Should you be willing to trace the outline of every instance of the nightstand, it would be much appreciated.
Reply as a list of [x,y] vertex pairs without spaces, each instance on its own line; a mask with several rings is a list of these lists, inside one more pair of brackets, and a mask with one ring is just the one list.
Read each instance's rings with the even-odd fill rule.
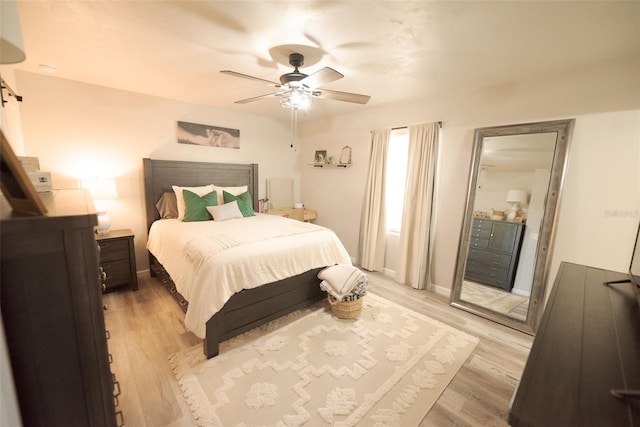
[[281,216],[301,221],[309,222],[313,220],[317,219],[317,211],[308,209],[300,208],[273,208],[264,212],[267,214]]
[[137,291],[138,287],[135,256],[134,239],[134,235],[131,230],[127,229],[121,230],[111,230],[106,233],[96,234],[96,240],[100,248],[99,254],[101,271],[106,275],[103,291],[107,291],[120,286],[129,284],[132,291]]

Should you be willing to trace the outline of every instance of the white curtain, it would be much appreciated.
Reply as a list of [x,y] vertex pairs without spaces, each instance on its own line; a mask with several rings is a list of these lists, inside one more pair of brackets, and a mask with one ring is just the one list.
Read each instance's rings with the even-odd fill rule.
[[408,284],[417,289],[432,288],[431,265],[433,254],[433,209],[438,141],[439,123],[433,123],[409,126],[409,159],[407,169],[407,178],[401,228],[396,278],[398,282]]
[[385,239],[385,184],[387,151],[391,130],[384,129],[372,131],[372,145],[363,212],[363,217],[361,223],[362,256],[361,265],[364,269],[371,271],[384,271]]

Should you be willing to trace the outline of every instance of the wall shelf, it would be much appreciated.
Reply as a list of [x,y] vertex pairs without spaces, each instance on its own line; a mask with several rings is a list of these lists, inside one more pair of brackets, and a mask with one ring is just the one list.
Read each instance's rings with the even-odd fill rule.
[[308,166],[311,166],[315,168],[337,169],[347,168],[352,166],[352,164],[311,164]]

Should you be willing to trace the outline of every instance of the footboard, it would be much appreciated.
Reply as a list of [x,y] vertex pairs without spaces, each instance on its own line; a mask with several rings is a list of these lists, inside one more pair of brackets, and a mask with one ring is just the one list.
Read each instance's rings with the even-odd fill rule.
[[[218,355],[220,342],[242,333],[292,312],[310,305],[326,296],[325,292],[320,289],[320,280],[316,276],[322,268],[317,268],[298,275],[252,289],[244,290],[233,295],[220,311],[211,317],[206,324],[206,336],[203,342],[204,355],[208,358]],[[189,303],[181,296],[167,272],[157,260],[152,257],[151,268],[152,275],[157,277],[185,312]]]

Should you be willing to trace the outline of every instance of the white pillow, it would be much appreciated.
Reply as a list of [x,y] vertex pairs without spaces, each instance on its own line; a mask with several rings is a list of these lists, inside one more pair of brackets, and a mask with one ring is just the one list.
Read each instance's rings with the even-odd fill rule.
[[223,221],[231,219],[240,218],[244,218],[238,206],[237,201],[233,201],[226,204],[215,206],[207,206],[206,208],[208,212],[213,216],[214,221]]
[[223,205],[224,203],[223,194],[223,190],[235,196],[237,196],[243,193],[248,191],[248,187],[247,185],[235,187],[220,187],[214,184],[213,186],[215,191],[217,192],[218,205]]
[[[176,195],[177,206],[178,212],[178,218],[180,221],[184,218],[185,210],[185,204],[183,194],[183,190],[187,190],[193,192],[199,196],[203,196],[210,193],[210,192],[215,191],[214,185],[208,185],[196,187],[189,187],[171,186]],[[218,199],[222,193],[218,194]]]

